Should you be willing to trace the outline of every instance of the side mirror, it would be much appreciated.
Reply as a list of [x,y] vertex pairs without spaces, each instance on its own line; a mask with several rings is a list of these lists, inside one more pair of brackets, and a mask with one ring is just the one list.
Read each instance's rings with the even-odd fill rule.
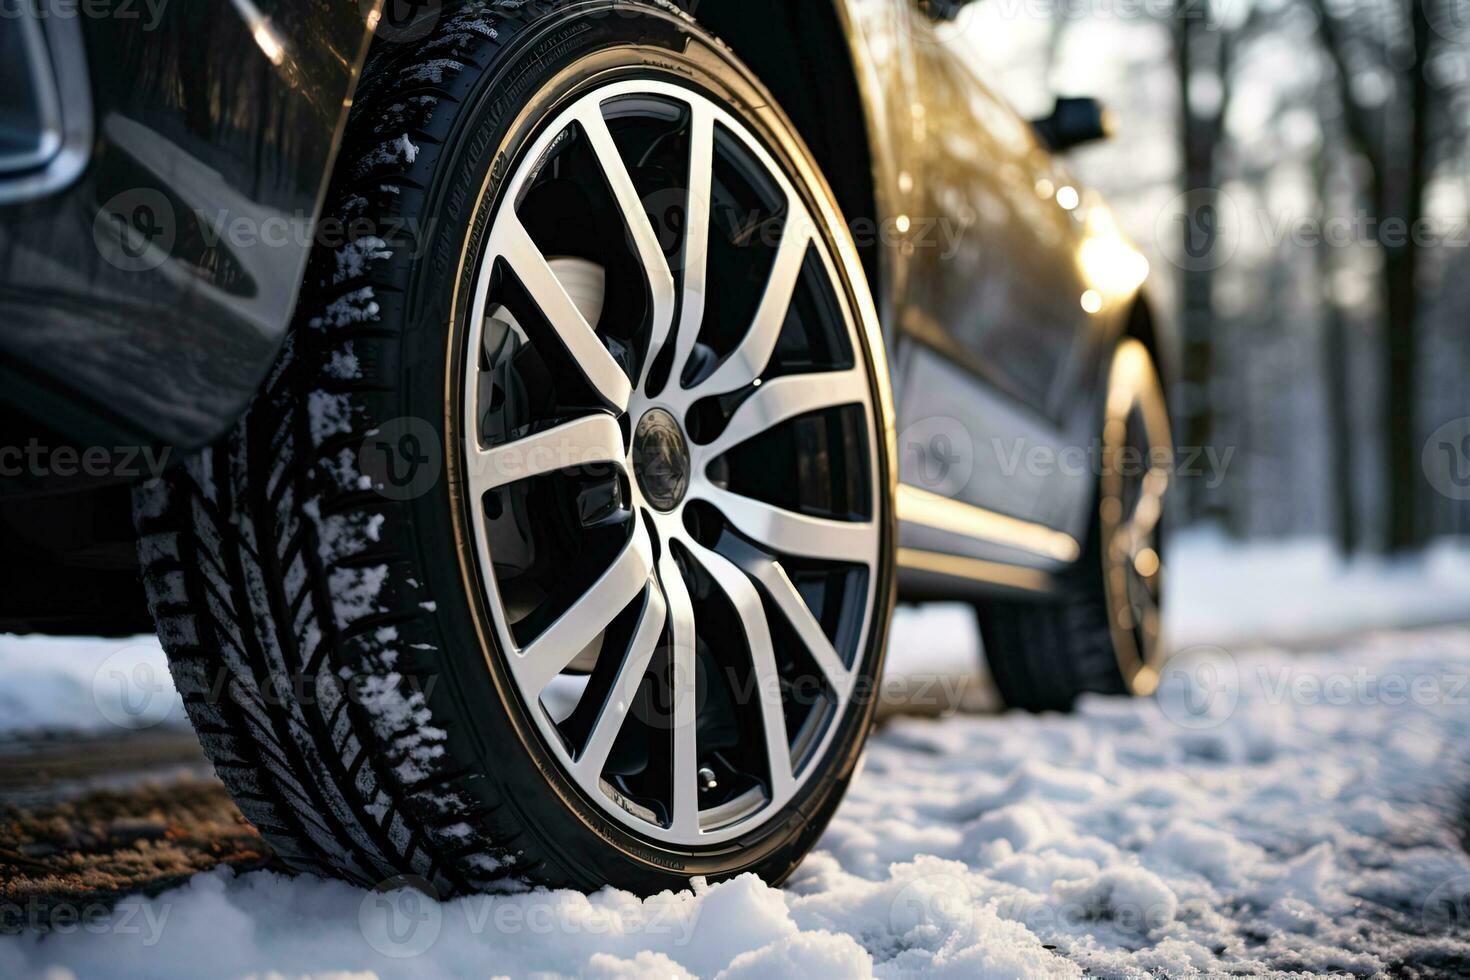
[[974,0],[919,0],[919,5],[922,11],[933,21],[937,23],[952,21],[957,17],[961,9],[969,5]]
[[1112,134],[1111,114],[1096,99],[1089,97],[1057,97],[1053,111],[1049,116],[1032,122],[1033,127],[1043,142],[1054,152],[1063,152],[1087,143],[1109,138]]

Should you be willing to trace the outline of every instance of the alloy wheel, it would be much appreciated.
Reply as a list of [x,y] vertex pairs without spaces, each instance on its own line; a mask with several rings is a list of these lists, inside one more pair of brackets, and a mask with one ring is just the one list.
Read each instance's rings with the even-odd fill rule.
[[764,825],[797,800],[858,692],[878,606],[884,543],[879,428],[869,356],[825,227],[817,222],[815,177],[782,165],[741,120],[701,91],[648,78],[604,84],[562,103],[514,165],[491,225],[466,337],[459,442],[466,522],[484,600],[505,666],[541,737],[570,781],[603,813],[657,842],[684,847],[716,844]]

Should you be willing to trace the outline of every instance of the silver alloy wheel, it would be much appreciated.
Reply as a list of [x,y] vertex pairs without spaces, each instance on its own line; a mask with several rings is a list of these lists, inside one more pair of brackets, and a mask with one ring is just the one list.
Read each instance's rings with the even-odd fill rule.
[[[479,579],[509,673],[547,745],[572,781],[605,815],[664,844],[698,847],[744,835],[779,814],[812,776],[854,695],[878,597],[881,546],[878,418],[864,341],[826,237],[807,203],[823,192],[808,184],[805,195],[741,121],[698,91],[642,78],[605,85],[577,97],[544,126],[504,186],[475,289],[465,361],[462,453]],[[601,505],[586,533],[616,525],[626,537],[604,570],[556,616],[532,631],[492,540],[501,490],[565,474],[611,474],[609,487],[584,497]],[[642,277],[641,355],[608,338],[611,291],[624,285],[605,265],[543,251],[523,214],[526,195],[572,142],[595,158]],[[763,294],[737,344],[715,360],[700,342],[709,305],[726,302],[711,256],[717,162],[734,154],[777,191],[783,216]],[[486,381],[503,356],[484,353],[506,335],[530,345],[525,313],[499,305],[493,291],[508,278],[518,284],[597,403],[545,426],[523,426],[501,441],[484,436],[486,415],[510,395]],[[856,454],[796,441],[801,472],[846,459],[848,484],[863,488],[848,514],[823,516],[741,491],[729,456],[804,419],[835,411],[856,413]],[[678,248],[668,255],[604,110],[612,101],[630,99],[680,107],[687,129],[686,221]],[[844,362],[798,372],[774,370],[777,349],[800,289],[819,289],[830,298],[850,355]],[[744,759],[764,758],[744,769],[702,744],[714,704],[708,645],[731,641],[722,626],[734,622],[747,660],[741,694],[733,698]],[[671,748],[646,764],[666,766],[667,797],[639,798],[607,773],[631,723],[666,732]],[[579,746],[569,740],[549,695],[592,676],[605,682]],[[859,583],[815,612],[794,570],[829,567]],[[792,723],[792,657],[812,666],[822,706]],[[666,661],[667,700],[659,717],[647,716],[649,671]],[[722,430],[696,439],[696,418],[713,405],[729,409]]]

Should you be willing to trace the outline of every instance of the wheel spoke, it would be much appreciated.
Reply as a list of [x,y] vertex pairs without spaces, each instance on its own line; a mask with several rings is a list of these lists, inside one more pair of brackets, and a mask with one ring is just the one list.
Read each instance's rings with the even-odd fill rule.
[[648,286],[652,306],[650,342],[642,368],[640,384],[646,384],[650,368],[666,341],[672,325],[675,301],[674,280],[657,235],[649,219],[643,203],[597,103],[588,104],[578,118],[601,167],[634,246]]
[[806,557],[872,566],[877,558],[877,543],[874,525],[869,521],[844,521],[803,515],[748,497],[715,487],[701,480],[700,493],[724,515],[741,533],[776,550]]
[[[852,290],[850,256],[827,254],[822,190],[807,171],[794,172],[732,111],[687,86],[636,74],[593,85],[549,114],[503,176],[506,192],[486,233],[458,390],[454,391],[464,539],[470,540],[502,672],[522,703],[551,705],[569,676],[597,666],[573,714],[534,710],[531,719],[557,769],[578,786],[601,817],[672,849],[701,849],[742,840],[792,805],[798,785],[821,767],[793,771],[786,656],[817,682],[821,711],[802,711],[801,759],[830,759],[856,735],[840,721],[868,667],[848,646],[867,635],[882,603],[876,567],[884,543],[877,511],[884,416],[863,334],[867,305],[821,311],[842,334],[847,364],[826,358],[789,375],[782,335],[816,283],[839,299]],[[808,513],[806,483],[799,498],[721,480],[722,464],[796,428],[804,435],[812,419],[824,433],[839,409],[843,419],[828,463],[820,445],[797,447],[802,476],[844,501],[856,473],[872,491],[864,500]],[[562,180],[576,182],[614,210],[597,261],[554,242]],[[756,683],[732,699],[718,692],[711,705],[701,703],[702,657],[698,639],[711,639],[714,615],[741,670]],[[760,207],[770,230],[753,270],[725,252],[725,209],[741,215]],[[581,509],[533,508],[493,519],[498,498],[539,490],[536,480],[581,493]],[[642,196],[644,136],[658,142],[672,209],[667,223]],[[537,565],[517,575],[514,554],[545,555],[549,550],[583,553],[581,572]],[[611,491],[620,510],[611,561],[593,517]],[[855,591],[843,577],[809,583],[808,566],[867,568],[868,587]],[[713,336],[725,279],[748,303]],[[731,409],[723,432],[701,445],[718,422],[702,412],[716,395]],[[713,171],[727,162],[751,180],[726,187]],[[715,551],[699,531],[722,526],[727,530]],[[776,187],[773,209],[753,200],[759,187]],[[741,732],[727,752],[708,732]],[[839,611],[844,627],[840,643],[828,634]],[[526,619],[528,608],[549,592],[551,600]],[[704,379],[686,389],[686,371]]]
[[656,587],[650,589],[634,635],[609,692],[576,765],[584,785],[592,786],[600,776],[615,742],[622,729],[667,622],[667,604],[660,589]]
[[582,597],[517,656],[512,659],[519,682],[528,696],[538,696],[552,679],[562,672],[649,584],[652,570],[651,547],[646,529],[639,521],[629,542],[607,570]]
[[850,369],[845,371],[812,373],[780,377],[765,383],[745,400],[735,412],[724,432],[700,453],[703,460],[713,459],[742,443],[790,419],[826,408],[863,403],[868,395],[867,379],[861,369]]
[[714,115],[702,101],[691,104],[691,147],[682,272],[683,298],[671,376],[676,387],[700,333],[705,315],[713,165],[714,161]]
[[699,834],[697,717],[696,628],[692,602],[680,569],[672,554],[666,547],[659,564],[659,576],[668,604],[668,617],[672,642],[671,685],[673,739],[671,829],[689,838]]
[[1131,523],[1136,527],[1138,538],[1142,540],[1149,538],[1157,527],[1163,513],[1164,496],[1168,483],[1168,472],[1155,469],[1150,471],[1142,480],[1142,489],[1131,516]]
[[843,663],[826,634],[782,565],[741,541],[736,540],[728,546],[729,558],[742,570],[762,585],[792,626],[840,700],[845,702],[850,694],[854,678],[852,673]]
[[633,386],[625,372],[595,333],[594,326],[588,323],[552,270],[546,259],[519,219],[510,208],[506,208],[492,232],[491,248],[506,261],[552,328],[586,379],[605,402],[619,412],[627,410]]
[[789,214],[768,284],[749,331],[729,357],[699,389],[706,394],[723,394],[743,388],[759,378],[767,367],[789,310],[814,233],[804,208],[793,199],[788,204]]
[[481,451],[472,459],[469,476],[471,494],[478,500],[487,492],[518,481],[574,467],[591,466],[622,465],[626,457],[621,427],[612,415],[596,414],[503,445]]
[[760,706],[763,732],[771,779],[771,807],[780,807],[794,790],[789,741],[781,700],[780,686],[769,626],[759,594],[751,581],[741,569],[719,554],[692,543],[691,548],[696,558],[726,595],[740,620],[751,659],[754,678],[752,689]]

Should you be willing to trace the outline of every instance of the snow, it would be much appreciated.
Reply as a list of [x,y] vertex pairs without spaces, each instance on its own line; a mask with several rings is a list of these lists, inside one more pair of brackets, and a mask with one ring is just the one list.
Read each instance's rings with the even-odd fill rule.
[[[420,147],[413,143],[407,133],[397,138],[384,142],[362,157],[357,164],[355,170],[356,176],[362,177],[381,167],[402,164],[412,165],[420,152]],[[431,80],[436,83],[440,81],[443,65],[436,69],[425,66],[412,70],[418,80]],[[456,68],[461,67],[457,62],[448,62]]]
[[1222,645],[1245,642],[1299,642],[1311,638],[1329,639],[1364,629],[1395,625],[1434,624],[1470,618],[1470,546],[1447,539],[1435,542],[1420,556],[1394,561],[1366,555],[1344,564],[1327,538],[1297,538],[1242,546],[1218,530],[1209,527],[1183,531],[1168,541],[1170,602],[1166,606],[1166,631],[1176,649],[1202,643]]
[[338,380],[356,380],[362,377],[361,365],[354,351],[352,342],[347,342],[338,350],[332,352],[330,359],[324,370],[328,377]]
[[346,395],[317,390],[310,393],[308,397],[308,407],[312,436],[315,444],[319,445],[334,435],[351,433],[351,399]]
[[329,577],[329,587],[332,597],[335,622],[339,629],[345,628],[356,621],[383,611],[377,602],[388,576],[389,569],[386,564],[360,568],[338,568],[331,571]]
[[411,888],[369,894],[335,882],[215,871],[153,899],[131,898],[110,922],[126,915],[133,928],[0,941],[0,976],[40,976],[51,966],[85,975],[172,977],[349,971],[384,977],[485,972],[628,976],[900,975],[921,970],[956,976],[1114,976],[1303,970],[1371,975],[1408,963],[1430,968],[1470,955],[1462,912],[1470,898],[1470,860],[1460,842],[1457,809],[1470,782],[1470,629],[1370,635],[1329,654],[1288,656],[1274,649],[1220,655],[1208,671],[1191,657],[1167,671],[1159,700],[1087,699],[1076,716],[1002,716],[899,721],[875,736],[863,771],[813,854],[780,890],[751,877],[643,899],[610,888],[592,896],[542,891],[433,903]]
[[0,635],[0,739],[56,732],[91,734],[113,732],[120,728],[135,730],[162,725],[187,725],[182,703],[174,690],[163,652],[156,638],[136,638],[129,640],[26,638]]
[[446,72],[453,72],[458,73],[464,66],[459,62],[453,59],[436,59],[414,67],[405,73],[402,79],[402,84],[423,83],[442,84]]
[[[401,880],[368,893],[334,881],[214,870],[156,897],[128,897],[111,915],[51,933],[0,937],[0,977],[331,975],[797,976],[1126,977],[1232,974],[1443,974],[1470,959],[1470,858],[1465,849],[1470,754],[1470,627],[1342,634],[1385,613],[1429,619],[1454,613],[1447,596],[1464,571],[1459,554],[1443,548],[1416,565],[1334,567],[1315,545],[1290,544],[1241,553],[1199,537],[1173,551],[1174,595],[1200,639],[1166,668],[1155,700],[1085,699],[1074,715],[899,719],[875,734],[854,785],[812,854],[781,889],[749,876],[642,899],[610,888],[593,895],[543,890],[435,902]],[[112,717],[137,718],[138,691],[161,676],[162,658],[153,641],[0,640],[0,735],[41,728],[103,731]],[[952,606],[900,611],[889,670],[973,671],[979,653],[968,609]],[[1258,638],[1296,630],[1339,637],[1324,653],[1291,653],[1267,643],[1232,645],[1229,632]],[[396,694],[376,706],[380,723],[413,722],[421,706]],[[183,717],[172,691],[153,696],[173,725]],[[425,730],[422,752],[432,754],[442,733]]]
[[[376,260],[385,260],[392,257],[394,251],[387,249],[385,240],[375,236],[363,236],[339,248],[335,256],[337,268],[333,278],[333,284],[338,285],[360,277],[366,273],[368,262]],[[415,146],[412,156],[416,157],[417,151]]]
[[967,605],[949,603],[933,603],[919,606],[901,606],[895,611],[885,669],[888,676],[964,676],[974,673],[983,660],[974,611]]
[[380,310],[372,287],[363,287],[345,294],[327,306],[323,316],[313,318],[308,322],[311,328],[321,330],[332,328],[339,328],[353,324],[371,321],[377,316]]
[[[1297,645],[1329,641],[1368,629],[1428,625],[1470,620],[1470,546],[1447,539],[1433,543],[1422,555],[1394,561],[1366,555],[1344,563],[1326,538],[1305,537],[1241,544],[1214,527],[1179,531],[1168,540],[1168,595],[1165,631],[1172,648],[1178,650],[1204,645],[1229,646],[1262,644]],[[894,635],[924,636],[923,642],[893,643],[888,656],[888,673],[909,676],[966,674],[983,659],[970,607],[956,604],[935,604],[900,608],[895,613]]]

